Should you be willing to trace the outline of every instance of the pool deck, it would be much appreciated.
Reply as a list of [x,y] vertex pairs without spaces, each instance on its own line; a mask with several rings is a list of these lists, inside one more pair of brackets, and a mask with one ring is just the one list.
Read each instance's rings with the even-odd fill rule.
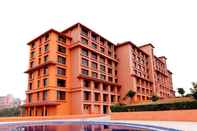
[[197,122],[184,122],[168,121],[136,121],[132,120],[134,121],[124,121],[127,122],[135,124],[140,124],[138,123],[142,124],[154,126],[166,127],[167,128],[172,128],[185,131],[197,131]]
[[63,119],[43,120],[36,120],[32,122],[31,120],[27,121],[28,120],[23,121],[19,121],[11,122],[13,121],[7,122],[0,122],[0,126],[11,125],[19,124],[19,125],[24,123],[29,124],[47,123],[60,122],[77,121],[81,121],[96,122],[113,123],[129,123],[135,125],[139,125],[137,124],[155,127],[158,127],[171,128],[183,131],[197,131],[197,122],[189,122],[179,121],[181,122],[175,121],[150,121],[132,120],[111,120],[111,119],[110,115],[107,116],[97,117],[87,118],[83,118],[75,119],[77,118],[71,119]]
[[[158,126],[162,127],[171,128],[177,129],[183,131],[197,131],[197,122],[180,121],[153,121],[147,120],[149,121],[135,120],[110,120],[110,116],[105,116],[107,117],[102,117],[98,118],[100,119],[96,118],[98,120],[108,120],[116,122],[121,122],[125,123],[124,122],[128,123],[137,124],[147,125],[154,126]],[[96,119],[95,118],[90,118],[90,120],[95,120]]]

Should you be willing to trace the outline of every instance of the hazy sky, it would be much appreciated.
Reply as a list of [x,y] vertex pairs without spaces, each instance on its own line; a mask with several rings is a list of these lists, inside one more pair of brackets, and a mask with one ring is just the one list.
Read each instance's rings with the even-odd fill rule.
[[182,87],[189,91],[192,81],[197,81],[197,52],[197,5],[196,0],[117,0],[38,0],[0,0],[0,35],[1,39],[0,44],[0,95],[4,95],[8,93],[12,94],[16,97],[25,98],[25,92],[27,85],[27,75],[23,73],[28,67],[29,47],[25,44],[40,34],[51,28],[61,31],[75,23],[80,22],[94,30],[111,41],[115,43],[126,41],[131,41],[138,45],[149,43],[152,43],[155,47],[155,52],[157,56],[164,55],[167,57],[168,68],[173,72],[173,78],[174,88]]

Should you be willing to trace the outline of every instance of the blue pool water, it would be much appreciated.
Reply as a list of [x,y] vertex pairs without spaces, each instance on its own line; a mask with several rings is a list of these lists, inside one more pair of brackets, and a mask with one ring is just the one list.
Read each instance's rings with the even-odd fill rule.
[[10,123],[0,123],[0,131],[177,131],[179,130],[167,128],[154,126],[137,124],[113,122],[89,121],[84,122],[80,121],[51,121],[45,122],[39,121],[41,122],[28,122]]

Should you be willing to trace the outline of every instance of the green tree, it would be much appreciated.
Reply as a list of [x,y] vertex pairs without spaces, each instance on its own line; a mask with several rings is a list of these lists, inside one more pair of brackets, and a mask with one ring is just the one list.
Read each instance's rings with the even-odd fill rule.
[[12,107],[14,108],[9,108],[1,109],[0,112],[0,117],[5,117],[18,116],[20,115],[20,108],[18,107]]
[[178,88],[178,93],[182,96],[184,96],[185,92],[186,91],[182,88]]
[[126,95],[123,99],[124,101],[126,98],[130,98],[130,101],[135,95],[137,93],[131,90],[129,90]]
[[192,97],[197,100],[197,82],[192,82],[192,84],[193,88],[190,88]]
[[152,95],[150,99],[154,102],[160,99],[159,98],[157,95],[153,95],[153,97]]

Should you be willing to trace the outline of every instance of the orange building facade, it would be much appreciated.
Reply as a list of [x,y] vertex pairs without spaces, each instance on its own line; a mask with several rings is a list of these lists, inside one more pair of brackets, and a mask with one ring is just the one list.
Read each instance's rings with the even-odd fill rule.
[[150,44],[139,47],[130,42],[126,42],[121,44],[114,44],[89,28],[79,23],[78,23],[61,32],[59,32],[53,29],[49,30],[28,43],[30,47],[29,69],[25,72],[28,74],[28,87],[26,91],[26,95],[25,114],[28,116],[43,116],[60,115],[83,114],[104,114],[110,112],[110,105],[120,102],[125,95],[130,89],[136,91],[136,94],[132,101],[139,101],[148,100],[154,93],[162,98],[175,96],[172,85],[172,74],[166,67],[166,57],[158,57],[154,56],[153,51],[154,47]]

